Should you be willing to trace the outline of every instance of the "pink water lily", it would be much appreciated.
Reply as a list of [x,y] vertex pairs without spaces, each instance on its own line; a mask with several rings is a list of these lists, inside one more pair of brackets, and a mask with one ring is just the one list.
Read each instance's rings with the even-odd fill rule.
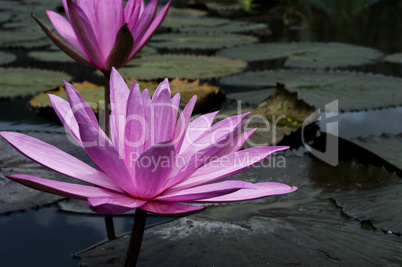
[[93,185],[76,184],[50,180],[25,174],[14,174],[7,177],[20,183],[39,190],[77,199],[87,200],[90,208],[96,212],[103,214],[120,214],[137,208],[157,214],[176,214],[194,212],[203,208],[202,206],[186,205],[186,203],[218,203],[250,200],[268,196],[292,192],[298,188],[275,182],[252,183],[233,180],[217,181],[247,169],[274,153],[288,148],[281,146],[256,147],[239,150],[255,129],[245,131],[241,131],[242,121],[248,114],[232,116],[213,124],[217,112],[203,115],[189,122],[196,100],[196,95],[191,99],[179,115],[180,93],[171,98],[171,92],[167,78],[160,83],[151,99],[148,90],[141,92],[138,84],[134,81],[129,91],[125,82],[116,70],[112,69],[110,85],[112,109],[110,125],[111,131],[110,138],[102,131],[92,110],[71,84],[65,83],[68,98],[68,102],[57,96],[49,94],[52,104],[58,116],[68,132],[89,155],[97,167],[92,167],[53,146],[21,133],[7,132],[0,133],[9,143],[25,156],[50,169]]
[[125,65],[142,48],[165,18],[170,2],[163,7],[155,18],[157,7],[157,0],[151,0],[146,6],[143,0],[129,0],[124,7],[124,0],[78,0],[75,2],[72,0],[62,0],[67,19],[57,13],[51,11],[47,11],[48,16],[58,33],[74,47],[76,51],[69,46],[46,26],[43,22],[33,15],[35,19],[53,42],[63,51],[79,63],[92,66],[103,71],[110,71],[112,67],[119,68]]

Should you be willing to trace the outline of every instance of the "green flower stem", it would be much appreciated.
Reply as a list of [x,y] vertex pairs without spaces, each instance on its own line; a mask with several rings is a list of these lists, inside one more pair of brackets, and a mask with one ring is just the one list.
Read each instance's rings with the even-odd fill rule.
[[134,222],[128,247],[126,254],[126,256],[125,267],[132,267],[136,266],[142,242],[146,221],[147,216],[147,212],[139,208],[137,208],[135,212],[135,215]]

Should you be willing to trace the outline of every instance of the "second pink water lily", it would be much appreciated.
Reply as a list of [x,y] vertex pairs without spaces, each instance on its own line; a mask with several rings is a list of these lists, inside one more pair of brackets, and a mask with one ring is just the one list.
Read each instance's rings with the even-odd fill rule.
[[72,0],[62,0],[67,19],[55,12],[47,10],[47,14],[53,25],[59,34],[71,44],[76,50],[74,50],[54,33],[40,20],[34,16],[35,19],[46,33],[57,46],[76,61],[85,65],[90,65],[104,71],[110,71],[112,67],[119,68],[125,65],[145,44],[156,30],[166,16],[170,2],[155,16],[157,9],[157,0],[151,0],[146,6],[143,0],[129,0],[124,7],[124,0],[78,0],[75,2]]
[[7,141],[25,156],[48,168],[73,178],[92,184],[86,185],[55,181],[24,174],[14,174],[7,177],[27,186],[47,192],[78,199],[87,200],[91,209],[102,214],[120,214],[137,208],[157,214],[176,214],[194,212],[204,207],[185,204],[187,203],[217,203],[243,201],[292,192],[298,188],[275,182],[252,183],[235,180],[220,180],[242,171],[263,160],[275,152],[288,149],[282,146],[255,147],[239,150],[256,129],[241,131],[242,121],[248,114],[232,116],[213,124],[217,112],[205,114],[189,122],[196,100],[196,95],[191,99],[179,115],[180,93],[171,98],[171,91],[167,79],[159,85],[152,98],[146,89],[141,93],[138,83],[133,82],[129,91],[125,82],[115,69],[112,69],[110,85],[112,109],[110,126],[111,132],[110,138],[102,131],[92,110],[71,84],[65,83],[69,102],[55,95],[48,95],[58,116],[68,132],[93,160],[97,168],[92,167],[55,147],[24,134],[11,132],[0,132]]

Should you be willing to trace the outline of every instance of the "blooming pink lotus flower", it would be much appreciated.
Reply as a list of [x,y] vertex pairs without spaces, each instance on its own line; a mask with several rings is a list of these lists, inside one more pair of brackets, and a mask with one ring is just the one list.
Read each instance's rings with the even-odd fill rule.
[[124,0],[77,0],[77,4],[72,0],[62,0],[67,19],[60,15],[52,11],[47,11],[48,16],[58,33],[72,45],[79,53],[78,53],[71,48],[46,26],[44,23],[34,16],[35,19],[48,36],[58,47],[75,60],[81,64],[93,66],[103,71],[110,71],[112,67],[119,68],[125,65],[142,48],[165,18],[170,2],[155,17],[157,6],[157,0],[151,0],[146,7],[143,0],[129,0],[124,8]]
[[99,128],[97,120],[92,110],[71,84],[65,83],[68,98],[68,102],[57,96],[49,94],[52,104],[58,116],[66,129],[79,145],[86,151],[98,168],[94,168],[49,144],[20,133],[8,132],[0,133],[10,144],[27,157],[46,167],[65,175],[91,184],[94,186],[55,181],[23,174],[14,174],[7,177],[20,183],[39,190],[77,199],[87,200],[91,209],[102,214],[120,214],[137,208],[157,214],[177,214],[197,211],[204,207],[187,205],[182,203],[215,203],[243,201],[292,192],[298,188],[275,182],[253,183],[230,180],[215,182],[219,180],[240,172],[263,160],[273,153],[288,148],[283,146],[257,147],[239,150],[255,129],[241,132],[242,121],[248,114],[229,117],[212,125],[217,112],[203,115],[189,122],[196,100],[196,95],[192,98],[178,117],[180,93],[171,98],[171,92],[167,78],[160,83],[151,100],[148,90],[141,92],[138,84],[134,81],[129,91],[123,79],[116,70],[112,69],[110,85],[112,109],[110,126],[111,139]]

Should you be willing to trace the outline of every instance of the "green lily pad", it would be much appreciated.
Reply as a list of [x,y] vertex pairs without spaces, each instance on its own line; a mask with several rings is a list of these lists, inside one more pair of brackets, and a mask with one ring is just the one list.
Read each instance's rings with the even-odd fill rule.
[[397,222],[402,222],[402,213],[396,207],[402,207],[402,184],[376,188],[372,190],[358,191],[352,193],[348,195],[340,195],[335,194],[333,198],[338,206],[342,208],[342,212],[351,217],[359,219],[361,221],[369,221],[375,228],[384,230],[384,232],[402,234],[402,225]]
[[395,53],[397,54],[393,54],[387,55],[383,58],[385,60],[383,61],[394,63],[402,64],[402,53]]
[[150,46],[158,48],[177,49],[219,49],[221,48],[247,44],[256,42],[259,40],[254,37],[243,35],[212,34],[202,33],[190,33],[186,34],[180,33],[171,33],[167,34],[161,34],[153,36]]
[[175,17],[167,16],[161,26],[165,28],[169,28],[173,30],[179,30],[185,26],[186,27],[214,27],[222,25],[227,24],[231,21],[230,20],[222,18],[206,17]]
[[298,71],[281,70],[277,71],[270,71],[248,72],[220,79],[221,85],[230,88],[230,86],[243,86],[246,88],[262,88],[269,87],[274,88],[277,82],[284,83],[288,92],[297,93],[298,99],[305,101],[307,104],[319,108],[338,99],[339,111],[348,111],[381,108],[402,105],[402,97],[401,78],[391,77],[380,75],[366,74],[350,72],[332,71],[328,72],[322,71]]
[[[169,6],[169,12],[168,12],[166,17],[169,19],[172,18],[172,19],[177,18],[186,18],[193,17],[191,18],[198,17],[202,17],[207,15],[207,12],[203,10],[198,9],[186,8],[176,8],[171,6],[170,8]],[[163,28],[163,23],[162,26]]]
[[135,78],[139,80],[151,80],[162,79],[166,77],[171,78],[177,77],[181,79],[188,79],[192,80],[201,79],[208,79],[220,77],[240,72],[248,65],[245,61],[213,56],[178,55],[165,54],[167,55],[154,55],[140,58],[134,61],[135,65],[134,67],[127,66],[119,70],[121,75],[126,78]]
[[300,43],[266,43],[226,49],[219,51],[216,55],[234,58],[239,58],[248,61],[252,61],[273,60],[282,58],[286,58],[285,67],[300,68],[314,68],[318,69],[331,68],[338,68],[352,66],[356,66],[374,63],[382,57],[382,53],[377,50],[371,48],[352,45],[341,43],[313,43],[304,42]]
[[0,65],[4,65],[12,62],[16,59],[16,56],[14,54],[0,51]]
[[[181,97],[180,102],[187,104],[193,96],[197,94],[197,102],[194,108],[194,112],[202,112],[207,111],[211,108],[218,105],[223,101],[224,97],[223,93],[218,88],[205,83],[201,85],[198,80],[190,83],[186,80],[180,80],[177,77],[169,82],[173,95],[180,92]],[[94,112],[98,113],[99,105],[103,103],[104,99],[104,87],[84,81],[83,83],[73,83],[73,85],[82,96],[89,104],[94,111]],[[52,106],[48,96],[46,93],[39,93],[29,101],[30,106],[38,109],[51,108]],[[141,89],[147,88],[152,96],[159,84],[155,82],[144,82],[138,81]],[[57,90],[51,91],[47,93],[54,94],[66,100],[67,100],[67,95],[64,87],[61,87]],[[127,79],[127,84],[129,87],[134,79]]]
[[0,12],[0,23],[2,23],[8,21],[11,17],[12,15],[8,13],[4,12]]
[[35,59],[42,61],[55,62],[76,62],[62,51],[33,51],[29,53],[28,52],[28,56]]
[[180,28],[181,33],[182,32],[188,32],[205,33],[216,32],[233,33],[237,33],[250,32],[258,30],[263,30],[268,28],[268,25],[264,23],[254,23],[239,21],[232,21],[226,24],[216,26],[212,28],[210,27],[184,27]]
[[[23,156],[2,138],[0,138],[0,167],[1,171],[0,180],[1,191],[0,198],[0,213],[3,213],[28,209],[43,205],[52,203],[63,198],[63,197],[43,192],[29,188],[4,177],[3,175],[21,173],[61,181],[71,181],[71,179],[43,167],[29,159]],[[72,143],[65,134],[56,133],[26,132],[27,135],[34,137],[53,145],[93,166],[93,164],[85,152]]]
[[5,48],[3,47],[20,48],[25,48],[29,49],[32,48],[50,46],[52,42],[47,38],[46,33],[41,32],[38,28],[38,31],[0,31],[0,37],[1,35],[0,43],[0,47]]
[[391,164],[398,172],[402,174],[402,133],[398,135],[383,134],[380,136],[374,136],[364,137],[355,138],[351,140],[353,143],[357,144],[379,156]]
[[[318,201],[309,203],[296,205],[284,202],[274,203],[270,205],[255,205],[246,207],[259,211],[258,215],[244,217],[246,223],[240,225],[227,220],[211,219],[208,214],[212,214],[218,218],[226,215],[239,216],[229,207],[213,207],[206,209],[207,215],[203,212],[146,229],[138,263],[142,266],[157,266],[161,262],[169,266],[225,266],[229,263],[236,266],[285,266],[289,265],[312,266],[335,266],[344,264],[348,266],[370,265],[374,262],[380,262],[386,266],[397,266],[402,263],[400,252],[402,245],[401,239],[397,236],[362,229],[360,223],[342,217],[338,209],[329,201]],[[121,266],[124,261],[129,236],[127,235],[78,254],[85,266]],[[244,214],[250,215],[245,209]]]
[[12,68],[0,68],[0,84],[1,88],[0,93],[0,98],[14,97],[19,96],[27,95],[31,95],[53,89],[62,84],[63,80],[69,80],[72,78],[65,73],[45,70],[34,69]]

